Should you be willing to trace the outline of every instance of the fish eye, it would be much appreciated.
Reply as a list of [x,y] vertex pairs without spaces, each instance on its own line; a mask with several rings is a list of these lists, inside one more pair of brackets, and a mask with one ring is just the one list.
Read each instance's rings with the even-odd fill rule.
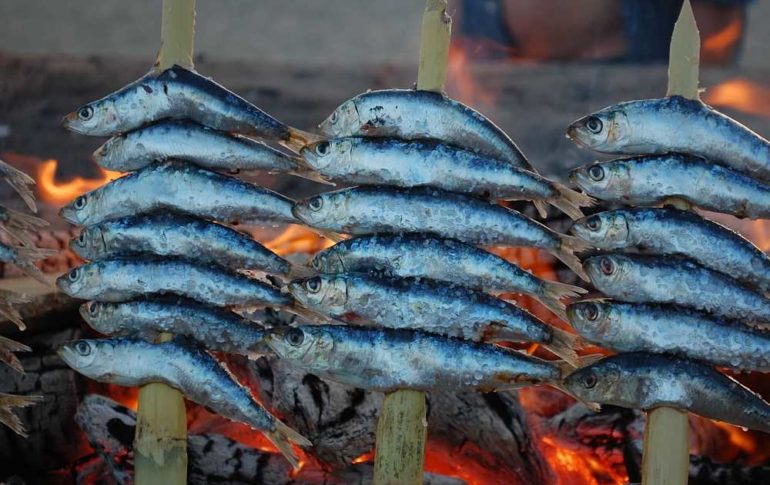
[[588,170],[588,174],[590,178],[596,181],[601,181],[604,177],[604,171],[602,167],[598,165],[592,165]]
[[306,280],[304,285],[307,290],[312,293],[316,293],[320,290],[321,286],[321,279],[318,277],[314,277],[307,280]]
[[585,127],[592,133],[597,134],[601,132],[603,128],[603,123],[597,116],[592,116],[587,119],[585,123]]
[[588,229],[592,231],[596,231],[600,229],[601,227],[601,219],[597,216],[591,216],[586,219],[585,224],[585,225]]
[[299,346],[303,343],[304,339],[304,332],[300,329],[295,327],[288,330],[285,335],[285,338],[288,343],[293,346]]
[[599,315],[599,311],[598,306],[594,303],[590,303],[585,305],[583,312],[586,318],[590,321],[595,321]]
[[583,378],[583,382],[582,383],[585,388],[590,389],[596,386],[598,380],[596,375],[592,372],[590,372]]
[[320,156],[324,156],[328,154],[329,152],[330,145],[328,141],[324,141],[317,144],[315,150],[316,154]]
[[607,275],[612,275],[615,270],[615,266],[613,262],[610,258],[605,257],[600,260],[600,268],[603,273]]
[[94,113],[93,107],[86,105],[78,110],[78,116],[81,120],[85,121],[90,120]]
[[314,211],[317,211],[321,209],[323,205],[323,200],[320,196],[316,196],[316,197],[311,198],[308,204],[309,208]]
[[89,302],[87,305],[87,310],[90,316],[97,316],[99,312],[99,304],[96,302]]
[[335,124],[337,122],[338,118],[338,112],[335,110],[331,115],[329,119],[329,120],[331,124]]
[[88,356],[91,352],[91,348],[90,344],[84,341],[80,341],[75,344],[75,349],[80,355],[84,356]]
[[85,231],[82,231],[79,235],[77,239],[77,242],[82,245],[85,245],[86,240],[86,236]]
[[87,197],[85,196],[79,196],[74,202],[74,207],[79,210],[84,208],[86,206],[87,202]]
[[322,265],[320,258],[316,257],[317,258],[313,258],[311,262],[312,267],[316,270],[320,270]]
[[77,281],[79,279],[80,275],[80,268],[75,268],[77,269],[74,269],[68,273],[68,279],[73,282]]

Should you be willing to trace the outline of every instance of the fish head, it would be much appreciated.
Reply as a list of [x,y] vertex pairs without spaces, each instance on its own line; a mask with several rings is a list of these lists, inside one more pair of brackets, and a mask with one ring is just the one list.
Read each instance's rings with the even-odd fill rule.
[[581,188],[584,192],[602,199],[623,197],[627,194],[631,182],[630,177],[630,172],[626,163],[621,159],[607,162],[595,162],[576,168],[571,172],[569,177],[571,182]]
[[95,163],[101,167],[110,170],[120,170],[124,169],[125,161],[131,158],[131,154],[126,152],[126,136],[120,134],[112,137],[93,152],[92,157]]
[[319,125],[319,129],[325,136],[330,137],[348,136],[356,133],[361,123],[355,99],[355,98],[345,102],[335,109],[333,113]]
[[59,216],[71,223],[75,225],[86,225],[97,212],[101,198],[101,192],[98,189],[81,195],[74,200],[60,209]]
[[78,236],[72,238],[69,243],[70,249],[85,260],[95,260],[106,252],[106,246],[104,230],[100,225],[95,225],[83,228]]
[[66,129],[76,133],[85,135],[104,136],[112,134],[118,131],[120,120],[119,111],[112,97],[106,97],[83,106],[65,116],[62,121],[62,126]]
[[74,297],[85,297],[84,291],[97,288],[100,283],[100,274],[96,263],[88,263],[84,265],[73,269],[61,276],[56,280],[56,284],[59,289],[68,295]]
[[621,249],[627,246],[629,235],[629,229],[627,219],[625,215],[622,211],[607,211],[585,217],[574,222],[570,231],[574,235],[598,248],[607,249]]
[[621,368],[613,362],[612,358],[603,358],[595,363],[579,368],[569,374],[563,381],[563,387],[577,398],[585,402],[604,404],[609,404],[617,402],[619,397],[623,392],[622,378],[623,374]]
[[341,254],[342,251],[335,245],[316,254],[311,260],[310,264],[315,271],[322,273],[333,274],[337,274],[346,272],[346,267]]
[[80,315],[93,329],[100,333],[107,335],[119,335],[123,329],[121,324],[122,319],[116,317],[116,305],[113,303],[91,301],[82,304],[79,308]]
[[303,362],[315,368],[323,359],[323,355],[328,355],[333,349],[335,343],[329,334],[320,326],[300,326],[294,327],[284,326],[271,328],[265,335],[265,342],[280,358]]
[[325,140],[307,145],[300,150],[300,154],[303,158],[305,162],[310,168],[321,171],[340,165],[348,165],[352,157],[353,144],[351,140],[343,138]]
[[119,383],[119,367],[126,365],[124,356],[120,354],[119,341],[107,339],[83,339],[67,343],[58,348],[57,353],[65,362],[70,367],[89,378],[104,382],[110,382]]
[[287,286],[293,297],[303,305],[324,315],[335,315],[344,313],[344,310],[347,298],[347,283],[345,279],[341,277],[333,275],[321,275],[308,278],[294,280]]
[[619,147],[624,146],[630,135],[630,125],[625,110],[618,106],[614,106],[599,111],[579,119],[570,124],[567,130],[567,136],[580,146],[602,152],[612,153],[617,151]]
[[574,302],[568,305],[566,311],[568,319],[574,329],[580,334],[589,339],[602,335],[606,329],[608,329],[615,316],[611,304],[607,301],[598,299]]
[[627,256],[620,254],[603,254],[586,259],[583,264],[584,269],[593,283],[598,287],[605,287],[615,285],[621,285],[628,277],[633,268],[630,260]]
[[306,224],[312,227],[334,229],[336,220],[339,214],[344,214],[344,210],[345,196],[338,191],[321,194],[296,202],[292,208],[292,212],[294,216]]

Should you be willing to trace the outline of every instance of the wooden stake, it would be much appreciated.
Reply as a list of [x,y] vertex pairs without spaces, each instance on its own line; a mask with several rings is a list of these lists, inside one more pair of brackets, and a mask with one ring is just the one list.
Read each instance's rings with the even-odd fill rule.
[[[642,485],[682,485],[688,483],[689,471],[689,429],[687,413],[673,408],[662,407],[648,411],[645,432],[642,471]],[[672,35],[669,62],[668,96],[677,95],[692,99],[698,99],[700,37],[689,0],[685,0]],[[689,203],[677,199],[668,201],[672,205],[684,209],[693,209]]]
[[[139,391],[136,432],[134,441],[135,459],[135,481],[137,485],[182,485],[187,483],[187,442],[186,411],[183,396],[179,391],[160,383],[154,383],[142,387]],[[156,62],[156,69],[164,70],[176,64],[191,69],[193,68],[193,48],[195,9],[195,0],[163,0],[162,11],[161,45]],[[173,337],[169,334],[162,334],[159,341],[167,341]]]
[[[403,485],[422,484],[427,433],[426,406],[426,392],[411,390],[399,390],[385,396],[378,422],[376,441],[374,481],[375,485]],[[420,54],[417,89],[442,92],[445,81],[451,32],[451,19],[446,11],[447,5],[446,0],[427,0],[422,22]]]

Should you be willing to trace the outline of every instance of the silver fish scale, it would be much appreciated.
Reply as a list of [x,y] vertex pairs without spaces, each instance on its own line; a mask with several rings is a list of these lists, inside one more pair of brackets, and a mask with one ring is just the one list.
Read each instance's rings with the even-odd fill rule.
[[[172,210],[209,219],[225,222],[264,223],[291,223],[296,221],[291,212],[293,201],[275,192],[237,179],[179,162],[165,162],[151,165],[141,170],[115,180],[81,197],[61,210],[61,216],[70,222],[82,225],[94,224],[105,220],[159,210]],[[80,200],[86,201],[83,209],[77,206]]]
[[370,390],[417,389],[425,390],[438,389],[454,391],[469,390],[493,391],[558,380],[561,372],[555,365],[543,360],[496,346],[434,336],[420,332],[362,329],[340,326],[298,327],[305,335],[301,351],[308,350],[301,355],[283,338],[284,330],[271,333],[267,340],[269,346],[280,356],[289,360],[295,365],[321,377],[348,385]]

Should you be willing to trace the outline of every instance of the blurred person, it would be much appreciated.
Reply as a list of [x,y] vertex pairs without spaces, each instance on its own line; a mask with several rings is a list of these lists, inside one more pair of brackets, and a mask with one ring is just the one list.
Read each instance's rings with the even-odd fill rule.
[[[567,60],[627,62],[666,62],[672,30],[681,8],[682,0],[460,0],[457,5],[456,20],[460,35],[458,41],[463,48],[471,50],[474,58],[514,58],[538,60]],[[746,6],[754,0],[691,0],[702,39],[701,61],[705,63],[726,64],[734,61],[738,55],[746,24]]]

